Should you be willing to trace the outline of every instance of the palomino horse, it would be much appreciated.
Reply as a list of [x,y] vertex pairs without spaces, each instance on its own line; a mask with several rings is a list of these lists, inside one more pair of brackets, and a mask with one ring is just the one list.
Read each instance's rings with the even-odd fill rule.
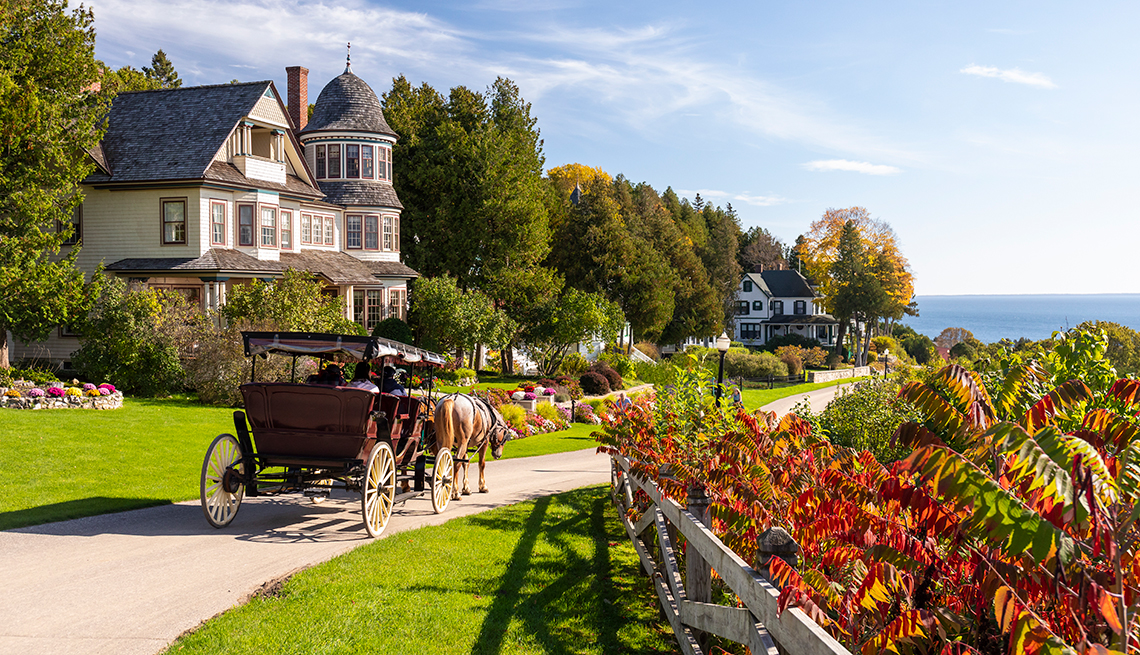
[[[485,480],[485,461],[487,446],[491,446],[492,455],[497,459],[502,456],[502,448],[507,438],[508,428],[500,413],[484,400],[463,393],[455,393],[443,397],[436,405],[434,413],[434,425],[437,449],[452,449],[456,454],[453,478],[457,483],[461,464],[463,468],[463,481],[462,494],[470,495],[468,472],[469,460],[467,456],[469,449],[477,450],[479,457],[479,491],[485,494],[488,490]],[[459,487],[456,483],[452,488],[452,499],[459,500]]]

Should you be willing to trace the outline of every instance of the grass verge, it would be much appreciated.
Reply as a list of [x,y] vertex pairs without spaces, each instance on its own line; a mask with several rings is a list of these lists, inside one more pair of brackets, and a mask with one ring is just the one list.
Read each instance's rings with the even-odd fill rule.
[[793,386],[770,389],[744,389],[741,395],[744,406],[751,411],[759,408],[771,402],[787,397],[801,394],[816,390],[866,379],[861,377],[859,378],[846,378],[837,381],[809,384],[801,384]]
[[194,632],[179,639],[166,652],[179,654],[384,652],[401,653],[612,653],[657,654],[678,652],[667,623],[661,618],[654,592],[641,573],[637,555],[616,518],[608,497],[608,485],[581,489],[453,520],[445,524],[391,535],[291,577],[273,596],[260,597],[210,620]]

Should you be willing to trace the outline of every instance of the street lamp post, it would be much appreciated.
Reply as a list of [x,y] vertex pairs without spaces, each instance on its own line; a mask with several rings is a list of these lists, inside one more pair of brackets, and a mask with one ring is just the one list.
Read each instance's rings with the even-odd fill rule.
[[884,361],[884,375],[889,374],[889,350],[885,349],[883,353]]
[[724,370],[724,362],[725,356],[730,346],[730,340],[727,336],[726,332],[722,331],[722,334],[716,340],[716,347],[719,352],[719,366],[717,383],[715,396],[717,407],[720,407],[721,401]]

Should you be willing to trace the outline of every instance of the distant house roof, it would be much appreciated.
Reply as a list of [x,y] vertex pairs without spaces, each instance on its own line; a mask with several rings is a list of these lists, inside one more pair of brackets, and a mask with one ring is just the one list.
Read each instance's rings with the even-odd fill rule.
[[815,298],[816,296],[810,285],[802,274],[794,270],[766,270],[759,273],[745,273],[745,279],[751,280],[760,290],[770,297],[796,297]]
[[375,133],[394,137],[398,136],[386,122],[380,103],[375,93],[365,81],[353,73],[346,72],[330,81],[322,90],[314,106],[313,114],[301,134],[307,134],[320,131],[354,131]]
[[375,284],[379,278],[413,279],[420,274],[399,262],[366,262],[339,251],[307,250],[295,253],[287,252],[280,253],[280,261],[260,260],[236,250],[215,248],[196,258],[135,258],[119,260],[107,266],[106,270],[116,273],[158,275],[173,273],[200,275],[242,275],[253,277],[279,275],[289,268],[306,271],[321,276],[336,285],[359,284]]
[[99,168],[85,179],[87,184],[211,179],[254,187],[278,190],[316,198],[322,195],[319,190],[297,177],[288,176],[285,185],[249,180],[230,164],[214,161],[215,156],[240,120],[250,114],[258,102],[272,85],[270,81],[191,87],[122,93],[115,98],[107,118],[107,131],[102,141],[90,153]]

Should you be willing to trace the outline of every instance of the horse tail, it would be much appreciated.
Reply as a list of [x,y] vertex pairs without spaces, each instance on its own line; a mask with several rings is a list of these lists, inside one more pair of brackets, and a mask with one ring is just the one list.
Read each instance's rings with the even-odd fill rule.
[[437,404],[434,418],[437,450],[450,449],[454,446],[455,442],[456,432],[454,424],[455,417],[454,406],[454,400],[451,398],[445,398]]

